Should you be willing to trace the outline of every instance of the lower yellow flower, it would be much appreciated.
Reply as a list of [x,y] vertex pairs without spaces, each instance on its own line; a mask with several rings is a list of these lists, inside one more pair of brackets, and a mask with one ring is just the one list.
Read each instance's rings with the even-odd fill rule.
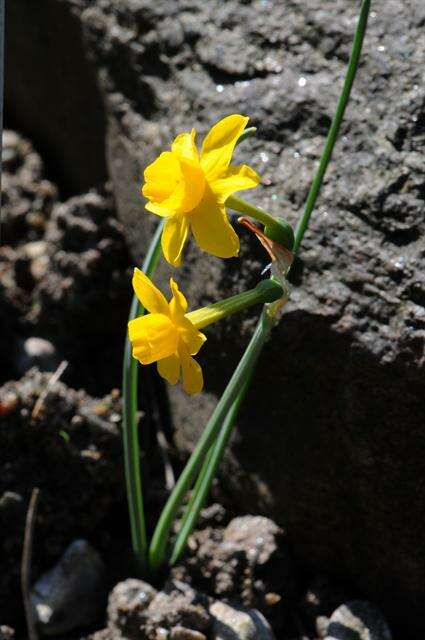
[[145,274],[136,268],[133,277],[133,287],[139,301],[149,313],[141,316],[129,322],[129,337],[132,344],[132,356],[145,365],[157,362],[158,373],[169,382],[175,385],[182,377],[184,390],[191,395],[201,391],[203,386],[203,376],[201,368],[192,356],[197,354],[207,337],[198,330],[235,313],[241,311],[255,304],[275,302],[285,294],[281,284],[273,278],[262,280],[252,289],[187,313],[188,303],[175,282],[171,277],[170,282],[172,297],[169,303]]
[[167,261],[176,267],[180,264],[182,252],[190,230],[201,249],[217,257],[225,258],[236,256],[239,251],[239,239],[229,222],[226,215],[225,204],[227,198],[236,192],[258,186],[260,179],[256,172],[246,165],[238,166],[229,166],[237,142],[250,118],[234,114],[224,118],[212,127],[205,138],[200,153],[195,144],[196,130],[192,129],[191,133],[182,133],[175,138],[170,151],[164,152],[144,171],[145,183],[141,192],[149,201],[145,209],[155,214],[166,218],[162,239],[162,250]]
[[183,376],[183,387],[188,394],[195,394],[201,392],[203,385],[203,376],[201,367],[192,356],[197,354],[206,338],[185,315],[188,307],[187,301],[174,280],[170,278],[170,287],[173,294],[169,304],[163,295],[143,272],[136,268],[134,272],[133,281],[134,290],[140,302],[150,313],[135,319],[129,322],[129,335],[133,348],[133,356],[145,365],[150,364],[156,361],[159,374],[169,382],[175,385]]

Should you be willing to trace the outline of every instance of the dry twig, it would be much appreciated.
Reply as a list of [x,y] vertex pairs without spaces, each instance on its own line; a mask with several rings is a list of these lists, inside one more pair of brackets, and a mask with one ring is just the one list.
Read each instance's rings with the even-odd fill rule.
[[38,488],[34,488],[32,492],[27,512],[24,539],[21,567],[21,586],[27,626],[28,636],[29,640],[38,640],[38,636],[31,601],[30,591],[31,585],[31,569],[32,561],[33,539],[35,522],[40,491]]
[[51,388],[60,378],[62,376],[68,365],[68,361],[64,360],[60,363],[57,369],[52,375],[47,384],[44,390],[38,399],[34,406],[31,416],[32,419],[36,419],[43,407],[45,399],[48,395]]

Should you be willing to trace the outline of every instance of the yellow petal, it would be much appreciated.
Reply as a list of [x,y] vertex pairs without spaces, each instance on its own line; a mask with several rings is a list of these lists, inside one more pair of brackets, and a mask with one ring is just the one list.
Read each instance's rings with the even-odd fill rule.
[[260,178],[256,172],[245,164],[241,166],[228,167],[223,177],[217,179],[209,183],[211,189],[217,197],[218,202],[224,204],[227,198],[235,192],[256,187],[260,182]]
[[170,286],[173,296],[170,302],[169,306],[172,318],[176,320],[180,319],[187,312],[188,304],[186,299],[182,292],[179,289],[178,285],[173,278],[170,278]]
[[181,340],[183,341],[190,355],[196,355],[204,343],[207,339],[205,335],[197,329],[189,319],[186,317],[180,321],[179,326],[179,332]]
[[177,329],[168,316],[157,313],[153,313],[135,319],[128,323],[129,337],[133,347],[133,357],[137,358],[141,363],[146,365],[169,356],[173,354],[177,349],[179,342],[179,334]]
[[192,211],[198,204],[202,198],[205,187],[205,177],[199,162],[193,162],[180,157],[180,163],[181,179],[172,195],[161,203],[164,208],[168,208],[176,212],[185,213]]
[[215,196],[210,191],[206,191],[206,195],[201,203],[190,217],[191,227],[196,241],[201,249],[217,257],[226,258],[232,257],[237,255],[239,251],[239,239],[229,222],[227,218],[224,206],[217,203]]
[[192,129],[191,133],[182,133],[177,136],[174,141],[171,148],[172,153],[187,161],[197,164],[199,163],[199,156],[197,148],[195,143],[196,133],[195,129]]
[[146,333],[144,329],[145,325],[143,321],[144,315],[128,322],[128,328],[129,338],[133,348],[132,351],[132,356],[144,364],[146,364],[151,361],[152,351],[150,344],[148,342]]
[[183,379],[183,387],[186,392],[191,395],[199,393],[203,387],[203,376],[201,367],[189,354],[183,347],[179,347],[179,353],[181,360]]
[[174,266],[179,266],[181,262],[181,256],[188,233],[189,225],[187,217],[181,214],[177,214],[167,219],[162,235],[161,244],[164,256],[167,261]]
[[164,217],[168,217],[174,214],[173,213],[173,212],[168,209],[166,209],[162,206],[151,202],[149,202],[145,204],[146,211],[147,210],[159,216]]
[[178,382],[180,378],[181,368],[181,364],[180,359],[176,353],[168,357],[163,359],[159,360],[157,364],[157,369],[160,376],[166,380],[171,384],[174,385]]
[[234,114],[224,118],[211,128],[203,143],[201,153],[201,165],[208,181],[216,178],[222,174],[225,170],[229,166],[234,149],[238,139],[248,123],[249,118],[238,114]]
[[163,295],[146,275],[139,269],[135,267],[132,281],[133,287],[137,297],[146,310],[152,313],[161,313],[167,315],[169,314],[169,309],[167,301]]
[[145,183],[142,188],[142,194],[147,198],[156,202],[161,202],[169,198],[174,191],[181,177],[180,163],[177,157],[172,152],[162,152],[158,158],[145,169],[144,174]]
[[[199,160],[185,157],[187,144],[177,142],[176,147],[182,155],[172,152],[164,152],[150,165],[146,169],[144,173],[145,183],[142,188],[142,194],[156,206],[153,212],[159,215],[166,215],[165,211],[185,213],[196,207],[202,197],[205,184],[205,177],[200,165]],[[186,137],[191,134],[181,134]]]

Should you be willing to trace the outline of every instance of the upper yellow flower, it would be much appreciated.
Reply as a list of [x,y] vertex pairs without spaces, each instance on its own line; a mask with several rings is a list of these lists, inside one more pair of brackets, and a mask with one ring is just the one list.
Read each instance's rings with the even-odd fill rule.
[[185,315],[188,307],[187,301],[174,280],[170,278],[170,286],[172,293],[172,299],[168,303],[163,295],[143,272],[136,268],[134,272],[133,281],[134,290],[140,302],[150,313],[135,319],[129,322],[129,335],[133,348],[133,356],[145,365],[156,361],[159,374],[172,384],[177,384],[182,374],[184,390],[191,395],[200,392],[203,386],[203,376],[201,367],[192,356],[198,353],[206,338]]
[[162,236],[162,250],[167,261],[176,267],[180,264],[182,251],[190,228],[199,247],[210,254],[223,258],[237,256],[239,249],[239,239],[228,220],[225,209],[226,199],[235,192],[257,186],[261,180],[256,172],[247,166],[229,166],[234,148],[250,118],[235,114],[224,118],[211,128],[203,142],[200,154],[195,143],[196,132],[194,128],[190,133],[182,133],[176,137],[171,147],[171,151],[163,152],[144,172],[145,183],[142,189],[143,195],[149,200],[146,209],[160,216],[167,218]]

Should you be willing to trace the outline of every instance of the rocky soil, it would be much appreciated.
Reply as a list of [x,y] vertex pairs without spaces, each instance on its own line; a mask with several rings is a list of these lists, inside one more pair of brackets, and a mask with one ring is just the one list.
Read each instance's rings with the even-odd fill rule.
[[[4,220],[0,264],[1,381],[7,398],[0,438],[29,454],[10,457],[11,480],[2,487],[4,502],[11,533],[7,535],[16,558],[25,509],[34,478],[23,473],[35,455],[34,469],[65,468],[83,482],[88,497],[58,522],[41,515],[39,527],[69,525],[52,534],[52,547],[39,550],[35,576],[57,560],[74,537],[91,540],[102,518],[90,520],[93,499],[108,520],[123,504],[117,423],[110,417],[119,413],[116,397],[107,396],[105,413],[95,435],[76,436],[81,407],[90,426],[97,399],[120,385],[120,357],[129,300],[128,273],[144,252],[155,221],[144,212],[138,191],[142,169],[180,131],[196,126],[202,135],[215,120],[234,111],[248,114],[260,132],[237,151],[238,161],[247,161],[263,175],[263,187],[248,197],[258,204],[293,221],[300,214],[342,83],[358,7],[350,0],[273,3],[269,1],[127,0],[46,0],[41,11],[20,0],[8,11],[9,64],[17,73],[6,82],[7,119],[42,148],[45,164],[26,138],[10,131],[5,135],[5,176],[2,187]],[[424,178],[425,104],[422,71],[425,48],[423,1],[375,0],[362,62],[328,178],[293,273],[293,294],[285,316],[264,353],[222,471],[219,499],[238,513],[265,514],[285,530],[285,543],[302,579],[285,577],[256,577],[254,586],[243,582],[253,569],[246,559],[221,576],[220,561],[231,565],[218,523],[195,534],[192,548],[162,600],[181,597],[203,601],[197,624],[166,617],[156,625],[177,639],[190,632],[212,637],[214,601],[236,597],[238,604],[264,613],[278,634],[322,636],[336,637],[345,628],[361,636],[376,610],[355,600],[370,598],[403,634],[423,632],[425,487],[422,460],[425,408],[423,389],[425,318]],[[172,390],[173,442],[182,456],[191,448],[251,334],[255,319],[251,313],[211,329],[201,359],[206,372],[206,393],[190,402],[177,390]],[[242,231],[241,259],[223,262],[205,257],[191,246],[177,278],[194,307],[254,285],[266,261],[261,249]],[[30,415],[49,377],[29,368],[33,366],[52,372],[64,359],[70,363],[55,387],[48,422],[34,426]],[[61,514],[60,492],[49,476],[41,488]],[[143,599],[136,623],[151,638],[152,626]],[[286,591],[294,609],[303,613],[285,622]],[[280,596],[273,612],[263,607],[268,592]],[[121,589],[138,602],[143,584]],[[11,562],[2,579],[10,574],[17,594],[17,565]],[[93,486],[87,479],[104,461],[106,469]],[[373,637],[388,637],[385,625],[377,622]],[[330,602],[321,610],[319,593],[331,591]],[[96,460],[81,455],[92,446],[102,455]],[[111,635],[116,613],[110,613],[106,637]],[[46,71],[47,60],[56,60],[51,77]],[[181,594],[181,581],[195,591]],[[340,581],[349,587],[335,597]],[[35,444],[42,437],[45,455]],[[115,527],[104,524],[111,537]],[[21,24],[32,25],[24,35]]]
[[[342,585],[328,577],[310,573],[297,562],[286,533],[270,519],[260,516],[234,516],[217,503],[204,510],[197,530],[190,537],[187,552],[178,565],[149,584],[140,580],[130,557],[120,435],[121,407],[119,390],[112,388],[117,374],[111,366],[103,367],[99,377],[99,357],[120,352],[123,337],[113,329],[127,310],[130,259],[115,213],[109,186],[60,202],[56,185],[46,179],[44,163],[29,141],[9,129],[4,138],[5,171],[3,189],[5,241],[1,249],[3,311],[8,330],[0,342],[9,359],[3,378],[16,377],[0,386],[0,444],[1,456],[0,514],[3,554],[0,581],[0,639],[26,638],[20,582],[21,562],[26,515],[32,488],[40,488],[40,503],[35,521],[32,565],[32,609],[41,635],[65,638],[89,637],[93,640],[109,639],[236,640],[271,640],[278,638],[325,637],[333,616],[338,616],[338,629],[387,640],[385,618],[369,603],[360,601],[360,610],[354,618],[350,608],[358,593],[353,584]],[[141,422],[148,521],[150,529],[164,496],[164,472],[152,432],[161,415],[157,401],[149,395]],[[112,391],[101,399],[88,395],[87,388],[100,392],[107,384]],[[99,323],[94,309],[110,314],[112,320]],[[171,462],[178,471],[179,459],[171,446]],[[96,346],[108,341],[108,348],[96,355]]]

